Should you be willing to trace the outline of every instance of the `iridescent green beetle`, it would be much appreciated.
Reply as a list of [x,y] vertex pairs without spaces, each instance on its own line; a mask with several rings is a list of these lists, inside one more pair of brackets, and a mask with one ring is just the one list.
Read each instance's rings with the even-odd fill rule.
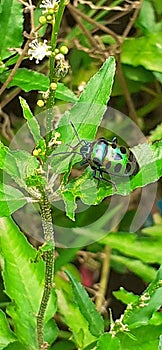
[[[128,177],[136,174],[139,170],[139,166],[135,156],[130,149],[122,145],[118,145],[116,136],[110,141],[104,138],[100,138],[96,141],[90,142],[84,139],[80,139],[78,134],[73,123],[71,122],[72,127],[76,136],[78,140],[78,144],[73,147],[69,145],[73,150],[70,152],[62,152],[65,154],[80,154],[83,159],[81,163],[83,165],[89,165],[93,171],[93,177],[97,179],[98,181],[103,180],[108,182],[113,183],[110,179],[106,179],[103,175],[106,174],[114,176],[123,177]],[[79,146],[81,146],[79,152],[75,150],[77,150]]]

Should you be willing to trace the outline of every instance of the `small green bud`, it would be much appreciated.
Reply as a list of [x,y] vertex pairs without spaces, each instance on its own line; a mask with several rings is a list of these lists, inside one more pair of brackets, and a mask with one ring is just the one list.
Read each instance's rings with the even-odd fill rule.
[[50,86],[51,90],[55,91],[57,88],[57,83],[54,83],[54,82],[50,84]]
[[60,47],[60,53],[64,54],[65,56],[68,52],[68,47],[64,45]]
[[59,6],[59,4],[57,3],[55,3],[53,9],[55,13],[58,12]]
[[40,99],[40,100],[37,101],[37,104],[39,107],[43,107],[44,105],[44,101]]
[[39,19],[39,23],[43,25],[44,25],[48,22],[47,21],[45,16],[40,16]]
[[37,157],[39,155],[39,151],[35,149],[33,151],[33,156]]
[[47,17],[46,17],[48,22],[52,22],[53,18],[53,16],[51,15],[47,15]]
[[53,8],[49,8],[48,11],[48,15],[53,15],[54,13],[54,9]]

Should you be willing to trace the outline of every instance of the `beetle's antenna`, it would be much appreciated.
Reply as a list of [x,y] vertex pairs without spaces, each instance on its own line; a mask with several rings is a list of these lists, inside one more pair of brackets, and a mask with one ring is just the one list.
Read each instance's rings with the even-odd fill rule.
[[73,151],[69,152],[61,152],[53,154],[52,154],[48,157],[51,157],[60,155],[64,154],[62,155],[67,154],[68,155],[75,154],[82,155],[78,152]]
[[70,123],[74,131],[74,133],[77,138],[80,144],[81,141],[78,134],[76,129],[72,121],[70,121]]

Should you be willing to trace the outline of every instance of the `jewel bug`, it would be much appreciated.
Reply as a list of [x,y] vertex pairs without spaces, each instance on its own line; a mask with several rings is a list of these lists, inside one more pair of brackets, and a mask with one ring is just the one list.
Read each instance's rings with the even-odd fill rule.
[[[101,179],[108,182],[114,184],[112,180],[104,178],[104,174],[121,177],[128,177],[137,174],[139,170],[139,166],[135,156],[129,148],[122,145],[119,145],[117,141],[117,137],[115,137],[110,141],[104,138],[100,138],[94,141],[90,142],[84,139],[80,139],[80,138],[74,125],[72,122],[70,122],[73,129],[74,133],[77,138],[78,142],[75,146],[67,145],[73,150],[70,152],[61,152],[61,154],[78,154],[82,156],[81,165],[90,166],[93,171],[93,177],[98,180],[98,185]],[[78,152],[77,149],[81,146]]]

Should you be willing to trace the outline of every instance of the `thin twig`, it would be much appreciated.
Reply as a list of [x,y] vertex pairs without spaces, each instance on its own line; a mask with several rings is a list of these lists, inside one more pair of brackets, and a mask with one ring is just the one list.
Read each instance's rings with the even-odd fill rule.
[[29,0],[30,10],[30,16],[31,26],[31,30],[33,33],[35,29],[34,20],[34,7],[32,3],[32,0]]
[[108,52],[108,50],[104,52],[102,48],[102,50],[100,49],[101,50],[97,49],[99,50],[96,49],[96,50],[92,48],[93,49],[86,48],[85,46],[81,45],[79,41],[78,40],[74,40],[74,42],[73,42],[75,46],[78,50],[83,51],[87,53],[92,57],[95,58],[99,58],[101,62],[104,62],[106,58],[110,55],[110,49]]
[[129,111],[129,115],[134,122],[138,125],[138,119],[135,107],[134,106],[133,99],[132,101],[131,95],[128,88],[123,72],[122,67],[120,60],[120,57],[118,56],[117,73],[118,78],[119,82],[121,85],[126,101]]
[[108,284],[110,269],[110,248],[109,246],[105,246],[104,252],[104,256],[103,261],[101,275],[99,291],[96,294],[96,307],[99,312],[100,312],[103,304],[104,298],[105,300],[106,289]]
[[31,40],[27,40],[27,41],[22,52],[20,57],[18,59],[13,69],[7,79],[3,85],[0,90],[0,95],[2,95],[2,94],[5,90],[11,81],[16,72],[25,56],[26,56],[28,49],[30,41]]
[[84,19],[89,23],[106,33],[110,35],[114,38],[118,45],[120,45],[121,44],[120,37],[110,29],[107,27],[97,22],[91,18],[90,18],[85,14],[74,7],[73,5],[69,4],[67,7],[67,8],[75,13],[79,16]]
[[14,134],[11,128],[11,125],[10,120],[8,114],[7,114],[1,110],[0,111],[0,115],[3,119],[3,123],[0,123],[0,125],[2,129],[2,134],[7,140],[11,141],[11,140],[14,136]]
[[[106,21],[105,24],[111,24],[125,16],[129,14],[127,13],[131,12],[129,11],[125,12],[120,12],[116,14]],[[131,10],[132,12],[132,9]]]
[[162,92],[161,94],[157,94],[157,95],[154,99],[153,98],[150,102],[139,109],[137,111],[138,117],[142,118],[142,117],[146,116],[146,115],[154,110],[161,105],[162,101]]
[[131,10],[136,7],[139,2],[140,1],[133,1],[133,2],[129,4],[125,4],[123,7],[119,6],[110,7],[106,6],[99,6],[94,4],[90,1],[82,0],[77,1],[81,4],[86,5],[87,5],[92,9],[97,10],[114,11],[119,11],[126,12]]
[[140,0],[138,3],[138,7],[136,8],[132,17],[131,19],[130,17],[130,20],[122,35],[122,36],[123,42],[124,40],[128,35],[130,31],[133,26],[138,15],[140,9],[142,5],[142,0]]
[[74,10],[73,12],[69,6],[69,10],[71,14],[74,18],[78,24],[81,29],[84,34],[85,32],[85,34],[89,41],[92,45],[92,47],[97,48],[97,44],[96,41],[90,33],[90,31],[88,31],[79,18],[79,16],[74,13]]
[[2,109],[3,108],[18,95],[21,91],[21,89],[19,88],[15,88],[14,90],[6,95],[4,99],[0,104],[0,108]]

